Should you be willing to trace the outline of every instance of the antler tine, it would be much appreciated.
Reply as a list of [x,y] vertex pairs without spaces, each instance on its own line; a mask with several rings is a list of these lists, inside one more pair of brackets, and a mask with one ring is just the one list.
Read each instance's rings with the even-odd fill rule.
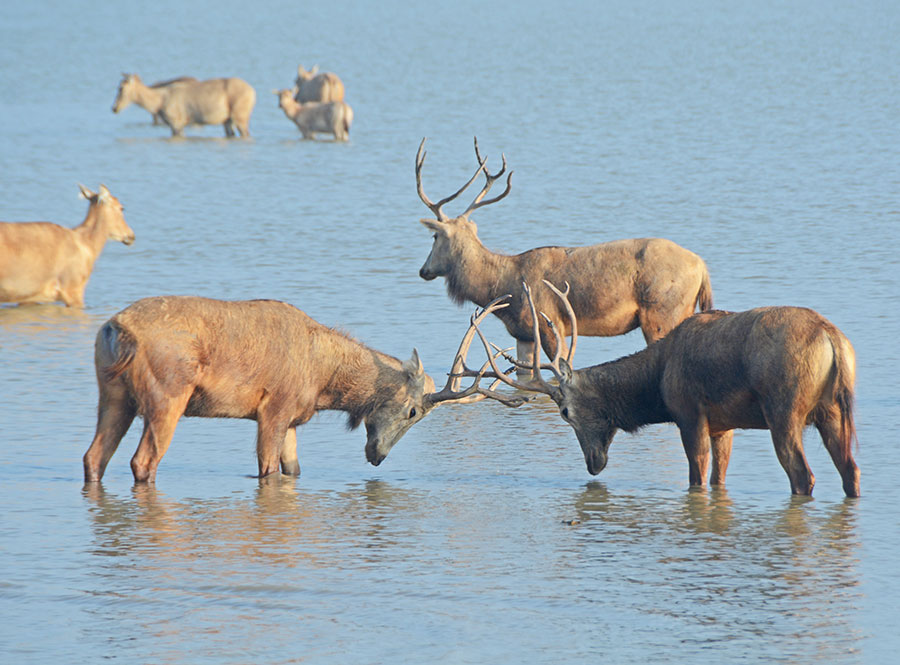
[[533,342],[532,363],[530,368],[532,371],[532,382],[540,386],[543,390],[549,394],[555,389],[543,379],[540,370],[544,367],[551,370],[556,377],[560,379],[560,374],[558,364],[558,357],[548,366],[542,366],[540,362],[540,356],[542,348],[539,320],[533,298],[531,289],[526,282],[523,282],[523,288],[532,314],[533,330]]
[[494,182],[498,179],[506,172],[507,164],[505,154],[502,154],[502,167],[497,173],[492,175],[487,171],[486,164],[487,158],[481,157],[477,141],[477,137],[475,137],[474,142],[476,157],[479,162],[482,166],[486,180],[485,184],[480,192],[466,210],[460,217],[467,218],[470,213],[479,208],[496,202],[508,195],[511,189],[511,183],[512,171],[508,174],[506,187],[503,193],[491,199],[484,201],[482,200],[491,188]]
[[[492,301],[479,313],[477,309],[470,319],[470,326],[461,341],[451,367],[446,384],[441,390],[433,393],[429,397],[433,403],[465,397],[475,392],[480,378],[464,391],[460,392],[458,388],[460,378],[464,376],[472,376],[471,370],[466,367],[465,360],[477,326],[484,318],[495,311],[509,306],[509,302],[502,302],[511,296],[506,294]],[[486,371],[487,367],[483,367],[482,372]]]
[[577,319],[568,297],[571,289],[568,281],[565,282],[565,292],[560,291],[556,286],[546,279],[542,279],[544,283],[562,300],[571,324],[571,342],[566,359],[567,363],[571,366],[577,343]]
[[421,172],[427,152],[423,151],[426,138],[423,138],[418,150],[416,160],[416,167],[417,189],[420,198],[440,221],[447,221],[448,217],[443,213],[441,209],[443,205],[455,199],[472,184],[485,167],[485,160],[479,159],[479,165],[477,169],[470,179],[459,189],[453,194],[440,200],[436,204],[430,201],[424,193],[421,177]]

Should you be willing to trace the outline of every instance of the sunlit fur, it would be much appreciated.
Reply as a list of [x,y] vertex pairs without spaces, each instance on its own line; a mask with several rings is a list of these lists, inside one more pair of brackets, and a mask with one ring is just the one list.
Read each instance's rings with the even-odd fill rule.
[[119,86],[118,93],[112,109],[114,113],[118,113],[132,103],[136,103],[158,117],[170,127],[173,136],[181,136],[185,127],[192,125],[222,124],[227,137],[233,137],[236,131],[243,137],[249,136],[249,122],[256,100],[256,92],[246,81],[238,78],[221,78],[202,81],[185,81],[159,88],[155,88],[145,85],[137,74],[125,74]]
[[109,319],[98,332],[94,353],[99,390],[98,424],[95,437],[84,457],[85,481],[99,481],[118,444],[136,415],[144,417],[144,432],[131,464],[135,481],[152,481],[181,416],[240,418],[258,421],[257,452],[260,477],[282,470],[291,475],[299,474],[295,429],[321,410],[346,411],[350,428],[366,423],[367,431],[366,459],[378,465],[400,437],[434,407],[424,396],[435,388],[416,355],[404,362],[359,343],[343,333],[321,325],[290,304],[267,300],[229,302],[196,297],[170,296],[142,299]]
[[298,65],[298,72],[295,81],[296,92],[294,97],[296,101],[302,104],[308,102],[344,102],[344,85],[336,74],[329,72],[319,73],[317,65],[307,72],[302,65]]
[[29,303],[46,303],[60,301],[67,306],[83,307],[85,289],[95,263],[108,239],[116,240],[128,245],[133,243],[135,234],[125,221],[121,203],[101,184],[97,194],[80,185],[81,195],[90,202],[84,222],[73,228],[66,228],[50,222],[0,222],[0,302]]

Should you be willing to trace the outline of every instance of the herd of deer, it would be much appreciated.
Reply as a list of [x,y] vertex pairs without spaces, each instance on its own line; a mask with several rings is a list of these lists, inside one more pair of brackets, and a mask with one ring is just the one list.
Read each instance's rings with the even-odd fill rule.
[[[368,347],[283,302],[264,300],[234,302],[179,295],[141,299],[112,317],[99,329],[94,350],[99,396],[97,432],[83,459],[85,482],[97,482],[136,415],[143,416],[143,433],[130,465],[136,482],[152,482],[181,416],[245,418],[257,421],[258,473],[299,475],[296,429],[320,410],[346,411],[350,428],[366,424],[366,459],[377,467],[407,430],[442,402],[470,403],[489,398],[516,408],[538,393],[549,396],[576,433],[589,473],[597,474],[606,466],[609,445],[617,429],[633,432],[647,424],[673,422],[679,427],[692,486],[724,485],[735,428],[768,429],[794,494],[811,494],[815,482],[803,452],[802,431],[815,424],[850,497],[860,496],[859,471],[852,456],[855,358],[851,343],[835,326],[810,308],[766,307],[736,313],[714,310],[707,266],[699,256],[664,239],[627,239],[583,247],[541,247],[513,256],[491,252],[480,242],[471,212],[506,198],[511,189],[511,171],[502,194],[485,200],[493,184],[507,172],[506,157],[497,173],[491,174],[475,140],[476,172],[459,190],[433,204],[422,186],[424,138],[414,162],[418,195],[434,216],[420,221],[435,234],[432,250],[419,272],[425,281],[444,276],[451,299],[477,305],[441,390],[425,372],[416,350],[406,362]],[[69,306],[82,306],[84,289],[94,263],[108,237],[129,244],[135,239],[118,200],[102,184],[98,193],[80,188],[90,205],[84,222],[71,230],[48,222],[0,223],[0,303],[62,302]],[[245,136],[254,91],[237,79],[167,82],[155,93],[132,74],[123,80],[114,111],[134,100],[161,118],[177,134],[190,122],[221,122]],[[578,335],[619,336],[640,327],[648,347],[632,355],[584,369],[572,369]],[[489,342],[478,325],[493,313],[516,341],[516,355]],[[280,104],[303,130],[304,83],[280,94]],[[463,214],[450,218],[441,208],[461,195],[481,175],[486,181]],[[466,357],[477,335],[487,357],[478,369],[469,368]],[[321,86],[343,90],[338,79],[324,78]],[[342,120],[349,127],[349,106]],[[217,97],[215,105],[198,101]]]
[[[112,109],[116,114],[133,103],[142,107],[153,115],[154,124],[164,123],[170,127],[173,136],[183,136],[184,128],[191,125],[223,125],[227,137],[234,137],[236,131],[242,137],[249,137],[249,122],[256,100],[256,92],[252,86],[240,78],[222,78],[200,81],[191,77],[181,77],[146,85],[137,74],[123,74]],[[319,73],[317,66],[308,71],[300,65],[293,89],[273,90],[285,115],[296,124],[304,138],[314,138],[317,133],[332,134],[335,140],[347,141],[353,118],[352,108],[344,102],[344,86],[338,76],[330,72]]]

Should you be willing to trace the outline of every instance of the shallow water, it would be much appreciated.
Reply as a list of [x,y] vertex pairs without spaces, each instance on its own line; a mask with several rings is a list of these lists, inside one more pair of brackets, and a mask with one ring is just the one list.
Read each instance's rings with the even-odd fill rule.
[[[896,484],[898,282],[900,11],[893,3],[759,3],[726,9],[717,3],[379,3],[332,2],[316,9],[275,1],[246,12],[244,2],[174,4],[163,0],[145,8],[49,2],[21,3],[0,10],[0,158],[2,218],[77,224],[85,212],[75,184],[106,185],[123,203],[138,240],[132,248],[110,243],[96,265],[82,312],[51,306],[0,309],[0,651],[12,662],[293,663],[680,662],[883,663],[896,654],[900,494]],[[81,457],[93,437],[96,409],[92,340],[101,322],[139,297],[169,293],[284,300],[380,349],[405,359],[416,346],[430,374],[441,381],[473,309],[452,305],[439,281],[425,284],[416,274],[431,247],[412,167],[418,142],[428,136],[425,189],[434,200],[452,192],[472,174],[474,134],[495,167],[502,151],[515,171],[510,197],[473,215],[486,246],[510,253],[545,244],[586,244],[625,237],[665,236],[701,254],[710,268],[717,306],[732,310],[779,303],[812,306],[837,324],[854,343],[858,357],[857,418],[863,498],[848,501],[819,438],[809,433],[806,452],[817,479],[815,499],[792,498],[766,432],[738,432],[726,490],[687,491],[687,466],[674,425],[615,437],[608,467],[595,479],[587,474],[574,434],[546,399],[514,411],[495,404],[439,408],[411,430],[377,469],[364,462],[364,431],[347,432],[341,414],[322,414],[300,430],[301,478],[256,480],[251,421],[182,420],[153,487],[133,486],[128,464],[141,428],[129,431],[100,486],[82,487]],[[140,108],[109,112],[122,70],[155,80],[183,74],[245,77],[259,92],[248,141],[226,141],[218,127],[188,129],[186,140],[173,140]],[[297,62],[339,72],[356,115],[349,144],[301,141],[269,90],[290,85]],[[638,350],[643,340],[635,333],[616,339],[581,339],[576,364],[583,366]],[[508,339],[493,321],[488,334]]]

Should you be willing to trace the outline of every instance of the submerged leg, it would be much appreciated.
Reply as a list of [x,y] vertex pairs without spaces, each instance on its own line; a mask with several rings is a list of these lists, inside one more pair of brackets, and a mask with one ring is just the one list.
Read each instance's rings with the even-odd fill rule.
[[705,486],[710,458],[710,437],[706,418],[699,415],[694,421],[685,423],[678,422],[683,445],[689,464],[689,482],[691,486]]
[[183,414],[193,388],[186,390],[184,394],[160,404],[154,404],[152,409],[146,409],[144,415],[144,428],[140,443],[131,461],[132,470],[135,482],[154,482],[158,466],[169,446],[178,421]]
[[298,459],[296,427],[289,427],[285,435],[281,452],[281,456],[280,460],[282,473],[286,475],[299,476],[301,472]]
[[727,469],[729,464],[733,441],[733,429],[711,437],[712,455],[712,468],[710,478],[710,485],[724,485]]
[[136,416],[136,407],[122,385],[101,386],[97,426],[94,439],[83,457],[84,477],[85,482],[97,482],[102,479],[107,465]]
[[841,475],[843,488],[847,497],[860,497],[860,472],[852,456],[850,448],[850,441],[842,441],[841,415],[837,407],[833,407],[821,418],[815,424],[819,432],[835,466]]

